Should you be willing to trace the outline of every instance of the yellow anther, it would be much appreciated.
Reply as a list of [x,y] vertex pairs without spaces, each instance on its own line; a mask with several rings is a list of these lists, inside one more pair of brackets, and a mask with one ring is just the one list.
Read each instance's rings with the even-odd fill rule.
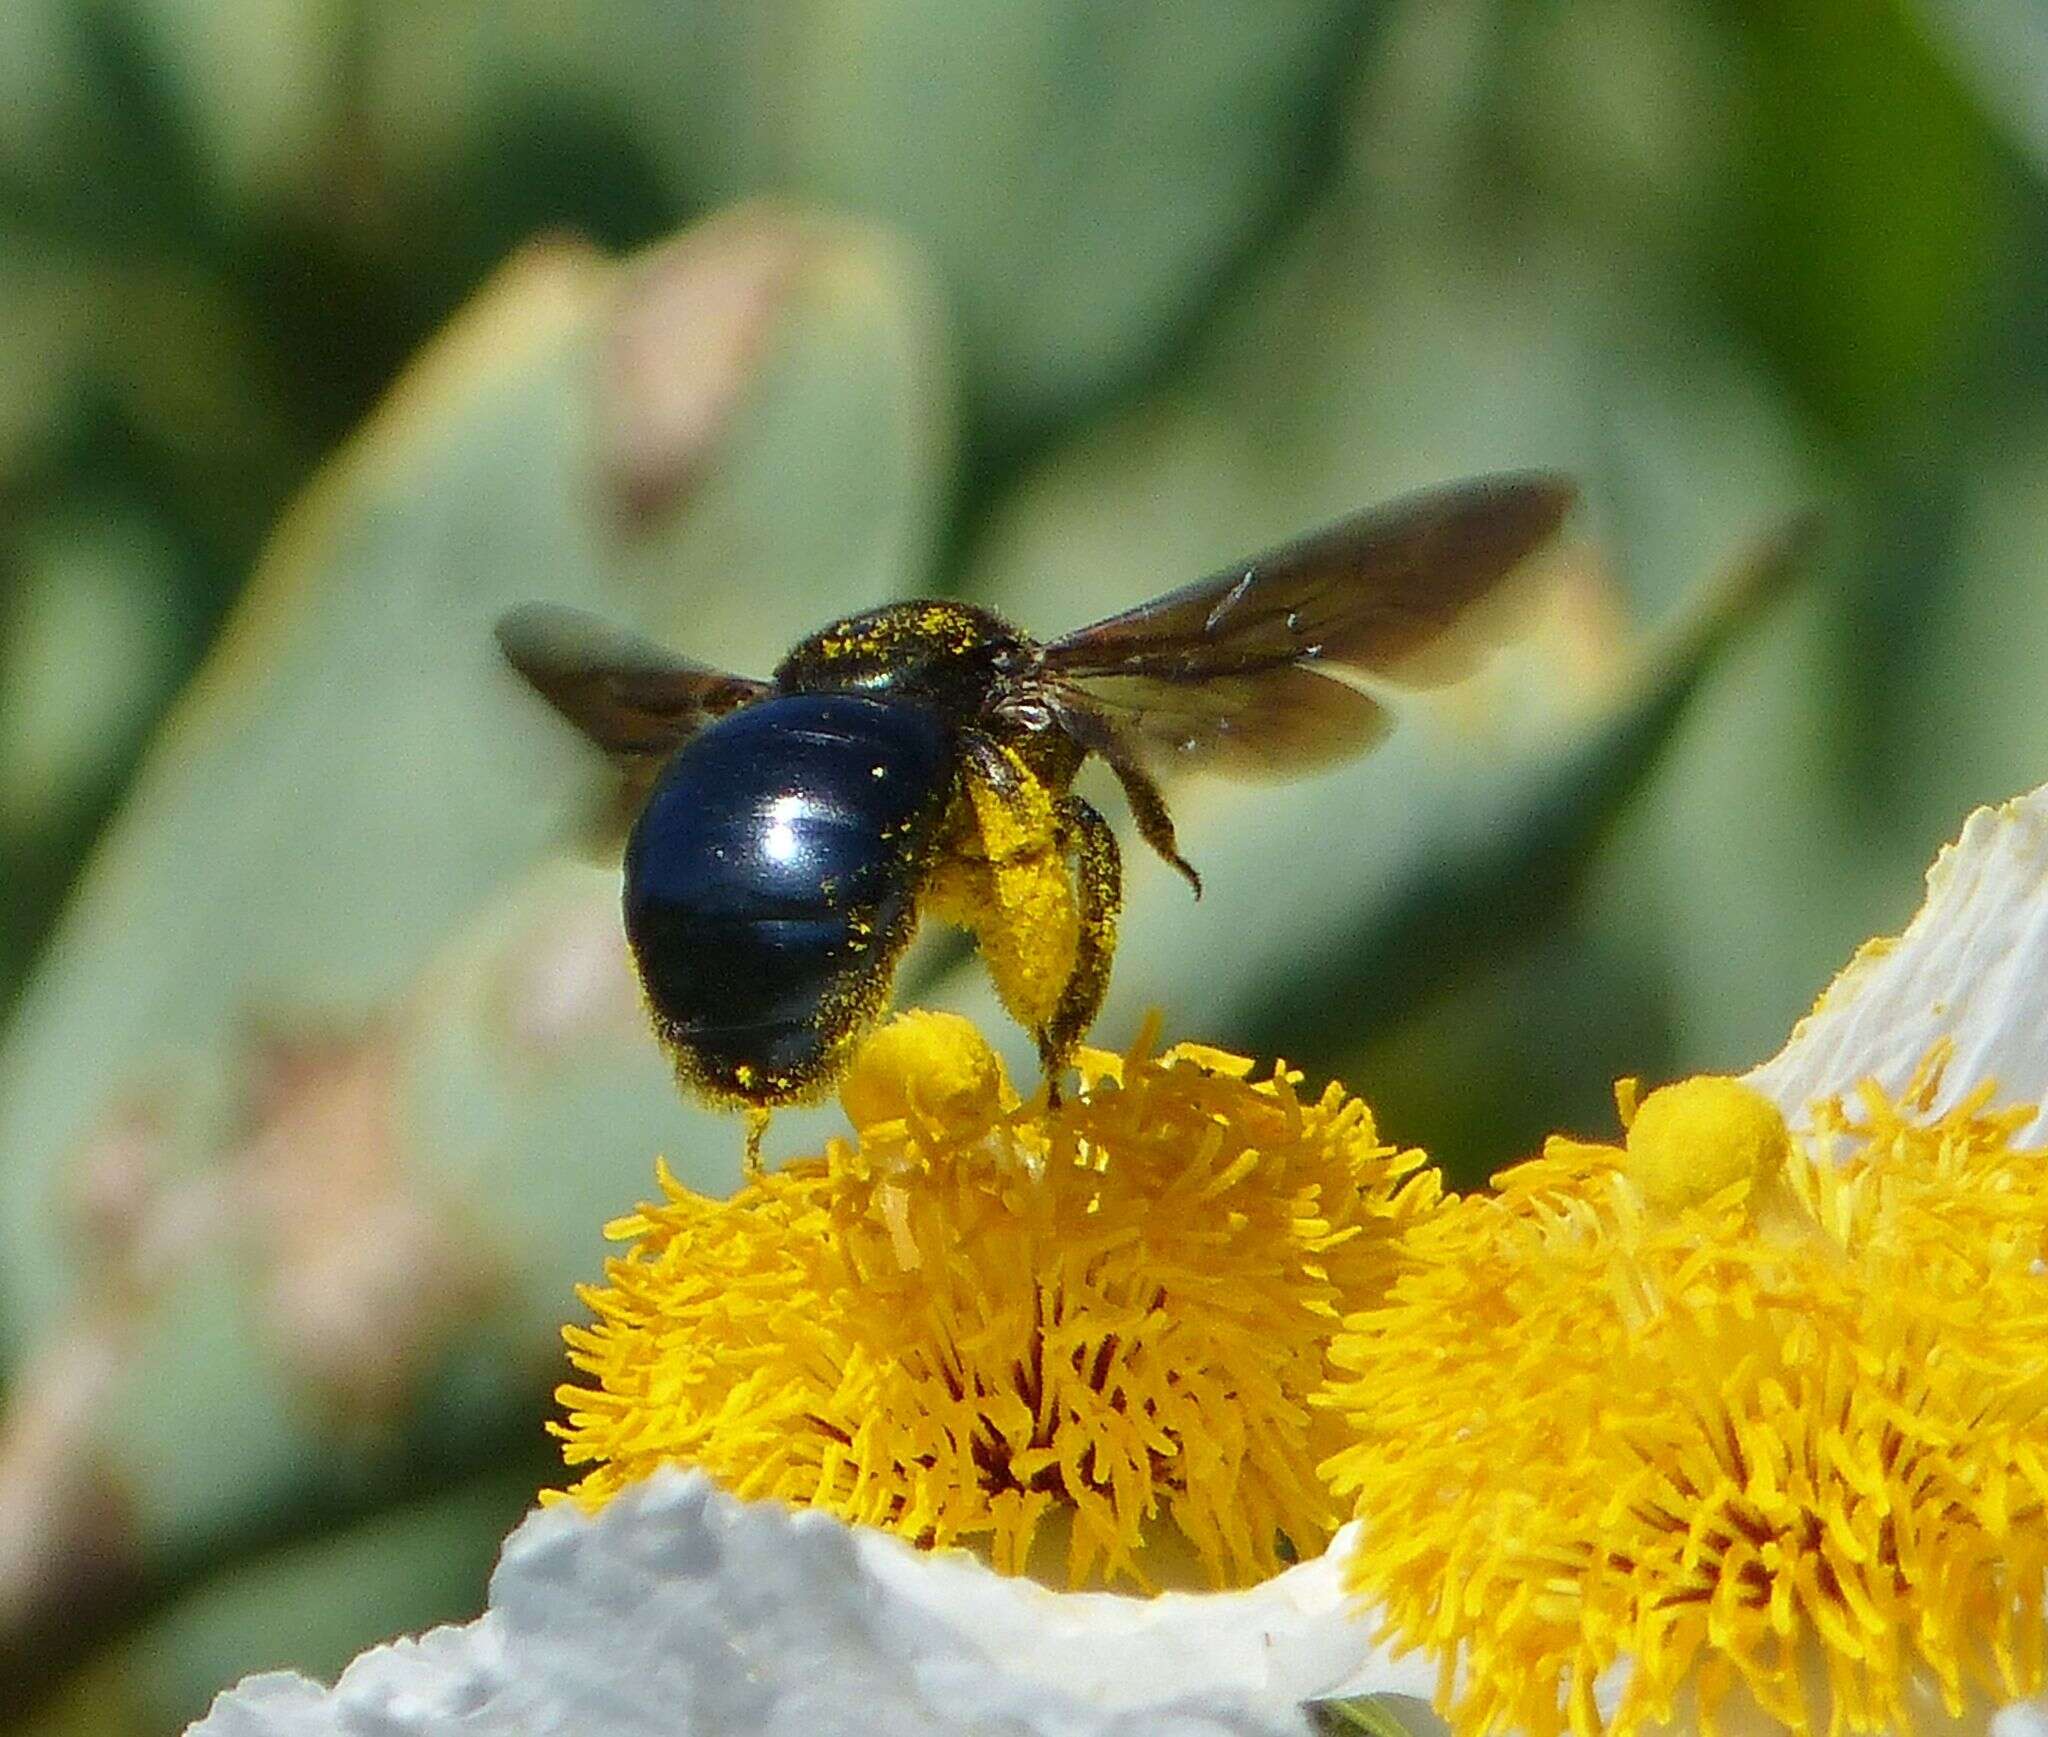
[[1740,1180],[1750,1182],[1752,1200],[1764,1179],[1783,1170],[1789,1151],[1789,1133],[1778,1107],[1741,1081],[1723,1076],[1696,1076],[1650,1092],[1637,1106],[1626,1136],[1627,1170],[1648,1205],[1674,1210],[1698,1205]]
[[858,1051],[839,1089],[840,1104],[851,1123],[860,1131],[909,1116],[914,1109],[948,1124],[965,1114],[979,1114],[989,1105],[1009,1095],[1001,1061],[969,1020],[955,1014],[911,1009],[882,1024]]

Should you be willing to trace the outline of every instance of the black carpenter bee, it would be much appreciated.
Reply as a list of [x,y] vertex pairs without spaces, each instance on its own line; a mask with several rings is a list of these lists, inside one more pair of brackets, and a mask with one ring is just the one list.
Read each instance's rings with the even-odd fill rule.
[[686,1088],[757,1112],[823,1095],[885,1003],[896,966],[922,916],[971,928],[1006,1007],[1034,1036],[1052,1090],[1104,1000],[1122,891],[1120,850],[1104,817],[1070,788],[1086,757],[1100,755],[1123,787],[1141,837],[1200,893],[1152,771],[1172,764],[1284,776],[1363,750],[1384,733],[1385,710],[1343,675],[1437,681],[1470,665],[1447,635],[1558,527],[1576,492],[1556,476],[1521,473],[1463,482],[1359,515],[1059,639],[1036,643],[985,609],[945,599],[894,603],[837,621],[798,643],[766,683],[696,664],[572,610],[537,604],[508,614],[497,630],[506,658],[552,705],[621,764],[636,811],[624,854],[624,922],[656,1031]]

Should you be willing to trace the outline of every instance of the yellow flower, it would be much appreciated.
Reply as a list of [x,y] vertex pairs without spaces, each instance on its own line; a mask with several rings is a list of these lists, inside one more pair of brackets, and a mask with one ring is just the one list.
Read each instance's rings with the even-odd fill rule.
[[701,1466],[738,1493],[818,1508],[936,1547],[975,1543],[1005,1572],[1025,1572],[1040,1535],[1064,1530],[1066,1582],[1152,1584],[1162,1537],[1178,1537],[1214,1585],[1247,1584],[1324,1545],[1342,1515],[1314,1468],[1337,1443],[1335,1416],[1310,1409],[1338,1320],[1385,1288],[1392,1237],[1433,1210],[1439,1192],[1419,1156],[1381,1143],[1367,1108],[1335,1088],[1303,1100],[1292,1072],[1253,1082],[1249,1061],[1194,1046],[1082,1057],[1083,1091],[1057,1107],[1017,1102],[992,1054],[962,1019],[911,1014],[884,1028],[855,1065],[841,1096],[860,1137],[751,1183],[728,1202],[703,1198],[661,1174],[663,1198],[609,1228],[632,1247],[584,1297],[597,1319],[565,1335],[588,1385],[561,1388],[567,1460],[591,1468],[567,1494],[593,1509],[664,1462]]
[[1441,1666],[1439,1701],[1460,1733],[1632,1732],[1680,1719],[1709,1731],[1748,1706],[1791,1731],[1907,1731],[2041,1690],[2048,1541],[2048,1164],[2012,1143],[2033,1107],[1991,1112],[1988,1083],[1937,1115],[1945,1054],[1939,1051],[1896,1098],[1868,1084],[1856,1108],[1824,1101],[1797,1142],[1771,1104],[1738,1081],[1691,1081],[1652,1095],[1635,1113],[1625,1149],[1552,1140],[1541,1158],[1502,1174],[1493,1193],[1452,1202],[1403,1236],[1407,1270],[1383,1305],[1353,1315],[1334,1355],[1347,1374],[1326,1397],[1348,1420],[1353,1441],[1326,1468],[1365,1524],[1349,1583],[1379,1606],[1394,1641],[1429,1650]]

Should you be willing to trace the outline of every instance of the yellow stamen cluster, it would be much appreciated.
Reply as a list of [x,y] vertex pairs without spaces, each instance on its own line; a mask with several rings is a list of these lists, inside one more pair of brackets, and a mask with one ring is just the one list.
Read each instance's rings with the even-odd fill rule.
[[1353,1441],[1324,1468],[1367,1524],[1351,1584],[1382,1610],[1392,1638],[1440,1658],[1442,1704],[1460,1733],[1635,1732],[1681,1716],[1709,1732],[1747,1703],[1791,1731],[1899,1731],[2043,1689],[2043,1581],[2048,1569],[2048,1163],[2009,1144],[2032,1112],[1988,1113],[1989,1086],[1946,1116],[1930,1115],[1939,1060],[1898,1103],[1866,1088],[1859,1107],[1826,1107],[1813,1153],[1786,1139],[1774,1110],[1732,1081],[1640,1108],[1626,1149],[1552,1140],[1543,1157],[1501,1175],[1495,1193],[1458,1200],[1408,1230],[1403,1250],[1412,1263],[1383,1305],[1352,1317],[1334,1355],[1348,1374],[1331,1395]]
[[842,1092],[860,1138],[753,1181],[729,1202],[704,1198],[661,1176],[663,1198],[609,1228],[631,1247],[585,1295],[596,1321],[566,1334],[585,1384],[561,1389],[567,1460],[591,1468],[568,1494],[593,1507],[665,1461],[703,1466],[737,1492],[821,1508],[937,1548],[971,1542],[1008,1573],[1029,1568],[1034,1538],[1064,1532],[1068,1584],[1151,1584],[1147,1547],[1176,1533],[1213,1584],[1245,1584],[1276,1571],[1284,1550],[1318,1551],[1342,1516],[1315,1467],[1337,1444],[1335,1415],[1311,1409],[1338,1321],[1386,1288],[1392,1239],[1437,1205],[1435,1174],[1379,1140],[1367,1108],[1335,1088],[1306,1100],[1288,1071],[1254,1083],[1249,1061],[1202,1048],[1083,1054],[1083,1092],[1056,1107],[1016,1101],[993,1058],[963,1021],[913,1016],[883,1029]]

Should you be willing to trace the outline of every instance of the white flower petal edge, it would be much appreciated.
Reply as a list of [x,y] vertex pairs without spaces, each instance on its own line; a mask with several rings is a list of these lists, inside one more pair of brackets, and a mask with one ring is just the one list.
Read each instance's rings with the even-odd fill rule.
[[[2048,1103],[2048,786],[1995,808],[1977,809],[1928,872],[1926,902],[1901,936],[1866,944],[1828,988],[1779,1053],[1747,1077],[1800,1127],[1814,1101],[1849,1091],[1872,1076],[1891,1094],[1901,1092],[1930,1047],[1947,1037],[1956,1049],[1935,1109],[1945,1111],[1987,1077],[1998,1081],[1999,1102]],[[2038,1118],[2014,1138],[2017,1145],[2048,1143],[2048,1118]]]
[[701,1474],[666,1471],[620,1496],[595,1518],[563,1506],[531,1514],[507,1540],[482,1618],[365,1652],[330,1690],[290,1674],[256,1676],[219,1698],[191,1737],[515,1737],[713,1737],[794,1737],[999,1732],[1008,1737],[1267,1737],[1308,1731],[1299,1703],[1345,1686],[1426,1696],[1434,1683],[1425,1660],[1389,1661],[1345,1606],[1337,1570],[1349,1531],[1327,1553],[1245,1593],[1132,1596],[1060,1593],[995,1574],[967,1556],[920,1554],[892,1536],[726,1495]]

